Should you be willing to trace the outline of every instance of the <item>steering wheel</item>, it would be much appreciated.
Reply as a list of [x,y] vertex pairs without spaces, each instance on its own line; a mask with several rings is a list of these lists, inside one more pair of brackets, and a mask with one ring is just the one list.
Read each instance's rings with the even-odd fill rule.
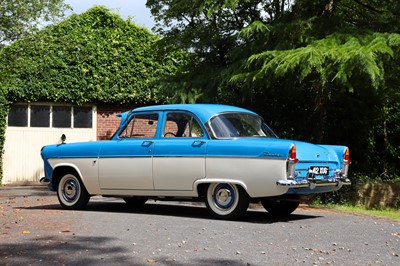
[[166,132],[165,134],[164,132],[164,137],[168,137],[166,136],[171,135],[174,137],[177,137],[175,136],[177,135],[172,132]]

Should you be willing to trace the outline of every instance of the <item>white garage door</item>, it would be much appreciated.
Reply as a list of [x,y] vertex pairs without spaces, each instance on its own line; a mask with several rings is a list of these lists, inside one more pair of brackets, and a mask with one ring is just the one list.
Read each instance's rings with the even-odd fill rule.
[[44,145],[61,143],[61,135],[65,134],[67,139],[66,142],[91,141],[96,140],[96,108],[93,106],[79,106],[36,103],[34,104],[17,104],[13,105],[7,119],[6,138],[4,147],[3,162],[3,177],[2,184],[8,184],[13,183],[20,184],[34,182],[39,182],[40,178],[44,176],[43,169],[43,162],[40,156],[40,150]]

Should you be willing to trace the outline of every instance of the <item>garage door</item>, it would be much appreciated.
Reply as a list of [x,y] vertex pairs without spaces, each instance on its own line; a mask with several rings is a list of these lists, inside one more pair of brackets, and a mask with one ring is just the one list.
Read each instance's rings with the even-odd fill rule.
[[61,143],[61,137],[64,133],[67,139],[66,142],[91,141],[96,140],[96,108],[93,106],[58,105],[54,104],[39,103],[35,104],[16,104],[12,106],[7,119],[6,138],[4,147],[3,162],[3,177],[2,184],[8,184],[13,183],[20,184],[34,182],[39,182],[40,178],[44,176],[43,169],[43,163],[40,156],[40,150],[44,145]]

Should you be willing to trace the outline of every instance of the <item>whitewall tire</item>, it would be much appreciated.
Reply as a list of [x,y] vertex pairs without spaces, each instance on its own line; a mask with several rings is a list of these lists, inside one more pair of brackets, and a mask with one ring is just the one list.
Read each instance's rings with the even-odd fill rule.
[[232,220],[237,219],[245,213],[249,205],[249,197],[244,189],[240,186],[234,184],[222,183],[213,183],[208,186],[205,203],[208,209],[215,218],[222,219],[228,219]]
[[79,178],[76,174],[68,173],[63,176],[60,181],[57,190],[57,194],[59,201],[61,205],[64,209],[80,209],[84,208],[87,204],[90,198],[90,196]]

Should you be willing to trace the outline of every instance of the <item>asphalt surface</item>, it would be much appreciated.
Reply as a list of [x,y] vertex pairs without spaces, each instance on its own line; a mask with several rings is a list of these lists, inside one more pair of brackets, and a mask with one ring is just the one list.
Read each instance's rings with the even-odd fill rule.
[[222,221],[211,218],[204,205],[199,203],[159,202],[150,201],[142,210],[131,210],[119,199],[111,198],[93,197],[85,211],[67,211],[60,208],[55,193],[48,191],[46,187],[0,187],[0,265],[7,265],[235,265],[400,265],[400,225],[399,221],[336,211],[310,208],[302,206],[286,219],[275,219],[260,207],[251,208],[241,221]]

